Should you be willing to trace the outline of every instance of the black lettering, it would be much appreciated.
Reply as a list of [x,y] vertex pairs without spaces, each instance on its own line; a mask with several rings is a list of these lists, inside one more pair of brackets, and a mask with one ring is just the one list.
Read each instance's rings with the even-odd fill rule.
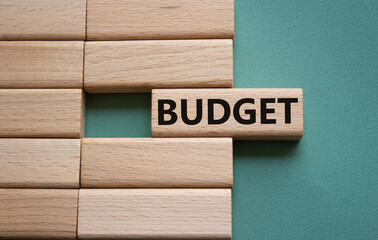
[[[222,124],[228,120],[230,116],[230,112],[231,112],[229,104],[224,100],[220,99],[208,99],[208,123],[209,125]],[[224,115],[219,119],[214,119],[214,104],[220,104],[224,109]]]
[[202,119],[202,99],[197,99],[196,102],[196,116],[194,120],[190,120],[188,117],[187,112],[187,101],[186,99],[182,99],[181,102],[181,113],[183,122],[188,125],[195,125],[199,123]]
[[275,113],[275,109],[270,108],[269,110],[267,107],[267,103],[275,103],[275,98],[262,98],[261,101],[261,124],[275,124],[276,122],[276,120],[274,119],[267,119],[267,113]]
[[249,114],[249,119],[243,119],[240,114],[240,109],[243,104],[248,103],[254,104],[254,99],[250,98],[243,98],[245,99],[241,99],[237,102],[236,103],[233,110],[234,117],[236,121],[242,124],[252,124],[256,122],[256,111],[251,109],[245,110],[245,114]]
[[[176,108],[176,104],[173,100],[165,99],[160,99],[162,100],[158,100],[158,125],[170,125],[174,124],[177,120],[177,114],[172,111]],[[167,114],[171,116],[170,120],[166,121],[164,119],[164,115],[166,115]],[[167,108],[165,111],[164,106],[166,104],[167,104],[170,106],[168,110]]]
[[278,101],[278,103],[285,103],[285,124],[290,124],[291,122],[291,103],[296,103],[298,102],[298,98],[279,98]]

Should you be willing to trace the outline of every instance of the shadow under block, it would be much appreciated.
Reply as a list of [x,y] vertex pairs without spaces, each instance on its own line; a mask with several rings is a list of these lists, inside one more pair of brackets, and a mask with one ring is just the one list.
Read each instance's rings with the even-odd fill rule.
[[152,88],[219,87],[232,87],[233,79],[233,43],[231,39],[221,39],[217,40],[171,40],[149,41],[119,41],[85,42],[85,61],[84,86],[87,92],[150,92]]
[[78,238],[88,239],[97,238],[109,239],[113,238],[136,239],[231,239],[231,189],[80,189],[80,199],[78,219]]
[[76,235],[77,221],[77,212],[78,190],[72,189],[62,189],[58,190],[54,189],[0,189],[0,238],[66,238],[75,239]]
[[303,112],[302,89],[235,89],[154,89],[152,92],[152,137],[232,137],[242,140],[299,140],[303,134]]
[[0,3],[0,40],[85,40],[86,9],[86,0],[2,0]]
[[45,137],[68,138],[79,138],[84,136],[85,98],[81,89],[0,89],[0,137]]
[[21,187],[26,188],[30,187],[37,188],[79,188],[80,157],[81,151],[80,152],[81,139],[0,139],[0,187]]
[[110,139],[92,138],[82,140],[81,181],[81,187],[197,187],[232,187],[233,181],[232,142],[232,138],[211,138],[207,139],[189,138],[168,139],[134,138],[112,138]]
[[234,0],[228,0],[148,0],[144,1],[136,0],[88,0],[87,7],[87,40],[118,40],[141,39],[175,39],[226,38],[233,38],[234,34]]
[[0,41],[0,88],[83,88],[83,63],[84,41]]

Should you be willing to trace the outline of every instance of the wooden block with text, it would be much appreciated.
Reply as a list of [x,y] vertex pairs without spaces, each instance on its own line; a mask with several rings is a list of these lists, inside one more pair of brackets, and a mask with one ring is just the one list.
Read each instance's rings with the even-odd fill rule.
[[206,139],[190,138],[166,139],[138,138],[114,138],[108,139],[96,138],[82,139],[81,178],[81,187],[88,187],[200,187],[232,187],[233,181],[232,142],[232,138],[210,138]]
[[78,239],[92,239],[96,238],[105,239],[115,238],[132,239],[231,239],[231,189],[80,189],[80,194],[78,220]]
[[67,138],[79,138],[84,136],[85,98],[81,89],[0,89],[0,137],[44,137]]
[[85,40],[86,11],[86,0],[2,0],[0,3],[0,40]]
[[147,0],[143,1],[137,0],[88,0],[87,15],[87,36],[88,40],[117,40],[140,39],[170,39],[233,38],[234,34],[234,0]]
[[54,189],[0,189],[0,238],[51,238],[63,238],[76,239],[78,190],[72,189],[62,189],[58,190]]
[[303,134],[303,110],[302,89],[238,89],[156,89],[152,91],[152,137],[234,137],[235,139],[256,140],[299,140]]
[[84,41],[0,41],[0,88],[83,88],[83,65]]
[[85,77],[84,85],[87,92],[150,92],[152,88],[215,87],[232,87],[233,77],[233,53],[232,40],[222,39],[224,40],[171,40],[149,41],[119,41],[85,42]]
[[80,157],[81,151],[80,152],[81,139],[14,139],[0,138],[0,187],[21,187],[25,188],[29,187],[38,188],[79,188]]

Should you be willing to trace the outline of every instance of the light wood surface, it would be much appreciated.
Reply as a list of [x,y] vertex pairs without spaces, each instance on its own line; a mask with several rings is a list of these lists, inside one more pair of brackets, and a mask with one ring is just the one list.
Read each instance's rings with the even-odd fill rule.
[[84,41],[0,41],[0,88],[83,88],[83,61]]
[[79,188],[80,157],[80,153],[81,139],[0,139],[0,187],[21,187],[25,188],[29,187],[38,188]]
[[85,40],[86,5],[86,0],[0,0],[0,40]]
[[110,239],[113,238],[136,239],[231,239],[231,189],[80,189],[80,198],[78,222],[78,237],[83,239],[102,238]]
[[234,1],[232,0],[159,0],[110,0],[106,1],[100,0],[88,0],[87,15],[87,36],[88,40],[114,40],[137,39],[188,39],[211,38],[233,38],[234,34]]
[[58,190],[50,189],[0,189],[0,238],[64,238],[75,239],[76,235],[77,219],[77,210],[78,190],[70,189],[62,189]]
[[226,39],[221,40],[171,40],[149,41],[119,41],[85,42],[85,66],[84,85],[87,92],[150,92],[152,88],[223,87],[232,87],[233,77],[233,57],[232,40]]
[[[264,140],[299,140],[303,134],[303,114],[302,89],[238,89],[157,89],[152,91],[152,137],[233,137],[237,139]],[[208,110],[208,103],[209,99],[217,99],[224,100],[230,107],[230,116],[227,121],[221,124],[211,124],[214,122],[209,122]],[[168,125],[159,124],[158,111],[158,100],[173,100],[176,104],[174,111],[178,117],[175,123]],[[202,100],[202,117],[201,121],[190,126],[182,120],[182,100],[186,101],[187,107],[187,112],[186,116],[191,120],[195,120],[197,116],[196,107],[197,99]],[[219,104],[214,104],[214,110],[209,112],[214,112],[214,119],[219,121],[225,114],[225,109]],[[278,102],[286,98],[292,98],[297,99],[298,103],[290,103],[290,113],[286,115],[286,103]],[[241,123],[235,119],[234,109],[244,121],[253,120],[252,116],[256,115],[255,123]],[[252,98],[255,104],[245,103],[240,105],[240,108],[235,108],[236,103],[240,100],[246,98]],[[263,123],[262,119],[263,115],[270,121],[273,119],[276,123]],[[164,122],[169,122],[171,116],[168,114],[164,114]],[[170,105],[165,103],[162,109],[169,110]],[[262,114],[262,107],[269,109],[266,114]],[[274,102],[265,102],[264,98],[273,99]],[[288,123],[286,117],[290,117],[290,123]],[[255,110],[255,114],[251,111]]]
[[92,139],[83,139],[82,146],[81,175],[81,187],[88,187],[196,187],[232,187],[233,181],[232,138],[215,138],[201,139],[195,138],[163,139],[139,138],[114,138],[108,139],[94,138]]
[[85,98],[81,89],[0,89],[0,137],[55,137],[78,138],[84,135],[84,119],[85,115],[84,111],[85,107],[84,102]]

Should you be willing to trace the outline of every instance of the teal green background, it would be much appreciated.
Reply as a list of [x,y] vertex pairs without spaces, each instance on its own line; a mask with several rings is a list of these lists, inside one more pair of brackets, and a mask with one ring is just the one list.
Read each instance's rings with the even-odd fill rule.
[[[259,239],[378,239],[378,153],[377,149],[378,123],[378,2],[361,0],[288,1],[268,0],[235,0],[234,86],[240,88],[304,88],[304,138],[299,142],[234,142],[233,236],[233,240]],[[86,137],[150,137],[150,94],[101,94],[87,96]]]

